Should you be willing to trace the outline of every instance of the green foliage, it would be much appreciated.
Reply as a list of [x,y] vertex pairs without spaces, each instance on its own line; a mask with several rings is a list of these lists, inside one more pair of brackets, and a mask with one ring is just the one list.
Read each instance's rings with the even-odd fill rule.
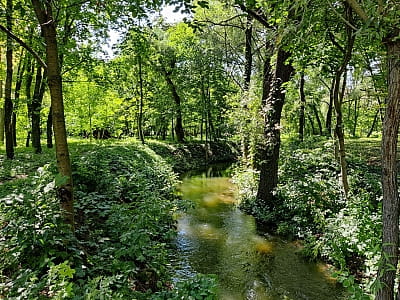
[[55,196],[53,174],[49,165],[44,166],[40,168],[29,184],[24,186],[15,193],[10,194],[2,198],[0,202],[0,228],[1,232],[0,247],[1,256],[0,261],[1,270],[0,293],[7,296],[11,299],[33,299],[48,294],[55,296],[66,295],[72,295],[72,285],[70,281],[74,272],[67,261],[80,262],[82,253],[78,249],[77,241],[63,221],[59,207],[58,201]]
[[[158,155],[146,146],[134,142],[130,145],[122,144],[113,146],[108,143],[93,145],[88,145],[72,143],[73,172],[75,187],[76,231],[74,236],[68,226],[64,224],[55,192],[57,173],[54,166],[47,164],[37,170],[34,174],[30,172],[18,187],[18,192],[3,193],[0,203],[0,294],[10,299],[149,299],[159,291],[166,290],[164,295],[175,297],[191,297],[195,299],[215,299],[215,280],[207,277],[196,278],[189,282],[179,283],[173,291],[169,291],[171,271],[169,258],[172,250],[171,242],[176,234],[173,216],[177,206],[175,192],[176,176],[171,167]],[[13,168],[24,170],[26,162],[21,161]]]
[[352,157],[349,161],[349,177],[351,190],[347,200],[343,197],[338,179],[339,168],[334,158],[331,143],[323,143],[314,141],[310,147],[306,141],[307,148],[299,148],[294,144],[286,143],[281,155],[280,180],[276,193],[276,204],[272,211],[265,207],[259,207],[255,205],[255,201],[258,179],[258,173],[251,169],[236,168],[234,179],[239,188],[239,195],[242,200],[240,206],[246,211],[254,215],[260,222],[275,225],[275,230],[278,234],[304,240],[304,248],[301,253],[310,259],[323,259],[336,266],[338,281],[342,283],[350,293],[352,299],[370,299],[369,295],[372,291],[372,286],[377,270],[380,248],[382,227],[381,218],[381,192],[379,174],[375,166],[366,164],[364,155],[360,155],[355,151],[368,152],[370,147],[362,150],[360,142],[351,140]]
[[150,299],[155,300],[165,300],[169,299],[176,300],[182,299],[193,300],[218,300],[217,296],[216,277],[211,275],[197,275],[193,278],[182,282],[178,282],[173,290],[160,293],[157,294]]

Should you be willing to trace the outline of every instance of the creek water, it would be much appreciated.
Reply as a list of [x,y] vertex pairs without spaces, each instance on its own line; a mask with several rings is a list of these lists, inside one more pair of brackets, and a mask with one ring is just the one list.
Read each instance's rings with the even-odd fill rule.
[[175,280],[184,280],[193,276],[198,273],[217,275],[218,281],[219,299],[226,300],[256,299],[261,300],[291,299],[296,300],[314,300],[344,299],[341,289],[329,275],[324,264],[309,263],[297,254],[299,247],[293,242],[288,242],[279,238],[257,232],[255,221],[253,217],[245,214],[237,209],[235,195],[235,186],[231,183],[230,178],[218,169],[216,173],[211,169],[201,174],[192,174],[184,177],[180,189],[183,198],[193,202],[193,207],[178,217],[178,235],[176,241],[178,252],[176,275]]

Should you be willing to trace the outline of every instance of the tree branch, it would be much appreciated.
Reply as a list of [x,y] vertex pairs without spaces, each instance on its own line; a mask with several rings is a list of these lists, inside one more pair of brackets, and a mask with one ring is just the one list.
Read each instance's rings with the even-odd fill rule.
[[337,42],[334,36],[330,30],[328,30],[328,34],[329,38],[334,46],[335,46],[343,53],[345,53],[345,49]]
[[274,27],[269,24],[267,19],[263,13],[259,10],[255,10],[248,8],[244,5],[242,4],[238,4],[239,8],[250,15],[255,19],[261,23],[264,27],[271,29]]
[[221,26],[237,28],[243,30],[245,29],[241,26],[233,24],[225,23],[217,23],[207,19],[208,20],[201,20],[197,22],[200,24],[209,24],[217,26]]
[[346,1],[352,8],[357,15],[365,22],[366,22],[370,19],[364,10],[357,1],[358,0],[346,0]]
[[7,29],[7,28],[0,24],[0,30],[4,32],[10,37],[13,39],[30,53],[32,54],[32,55],[41,66],[45,69],[47,69],[47,65],[46,64],[36,51],[35,51],[28,45],[13,33]]

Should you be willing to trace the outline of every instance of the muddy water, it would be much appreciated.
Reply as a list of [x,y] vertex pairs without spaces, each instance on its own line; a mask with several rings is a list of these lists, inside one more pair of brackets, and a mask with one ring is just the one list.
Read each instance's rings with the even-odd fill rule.
[[296,253],[299,249],[295,244],[257,232],[254,218],[243,213],[236,208],[235,187],[227,177],[209,177],[204,173],[200,175],[185,178],[181,186],[182,197],[193,202],[194,208],[181,215],[178,220],[178,236],[176,241],[179,253],[176,275],[176,280],[183,280],[198,273],[207,274],[214,274],[218,275],[219,298],[224,300],[255,299],[263,300],[288,299],[298,300],[307,299],[325,300],[334,299],[344,299],[341,290],[327,272],[323,264],[308,263]]

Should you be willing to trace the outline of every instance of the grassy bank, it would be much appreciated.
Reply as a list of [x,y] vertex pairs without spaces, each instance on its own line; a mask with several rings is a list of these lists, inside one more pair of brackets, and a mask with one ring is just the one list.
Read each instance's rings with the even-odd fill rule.
[[[173,287],[171,280],[172,270],[169,257],[174,254],[172,242],[176,234],[173,216],[179,204],[173,192],[177,183],[176,174],[170,164],[176,158],[167,151],[161,152],[162,144],[153,142],[150,147],[132,140],[128,142],[107,142],[87,144],[82,141],[74,141],[70,143],[75,189],[75,206],[77,227],[75,235],[63,224],[54,190],[56,170],[54,162],[54,150],[46,149],[42,155],[31,154],[31,149],[17,148],[15,161],[4,159],[4,151],[0,153],[2,167],[0,177],[0,299],[179,299],[204,295],[213,299],[214,280],[204,277],[196,277],[191,281]],[[178,152],[186,162],[195,161],[186,157],[193,154],[189,145],[185,146],[190,152]],[[182,167],[179,163],[174,166],[176,170],[184,170],[189,163]],[[173,145],[165,145],[169,150]]]

